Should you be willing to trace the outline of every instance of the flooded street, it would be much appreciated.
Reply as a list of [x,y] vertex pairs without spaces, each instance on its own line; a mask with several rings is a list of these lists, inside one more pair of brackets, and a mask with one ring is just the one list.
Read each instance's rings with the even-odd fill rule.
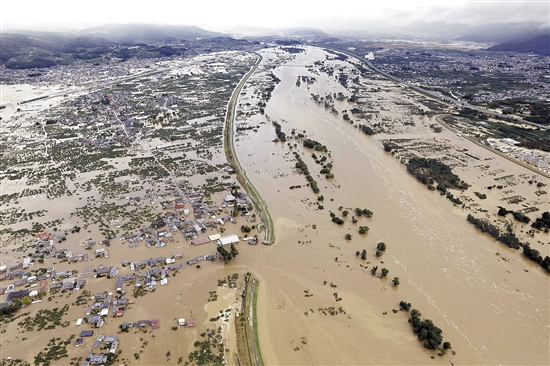
[[[480,233],[465,220],[468,212],[427,189],[406,172],[405,167],[385,151],[376,136],[367,136],[354,126],[315,103],[310,94],[349,93],[333,76],[311,74],[305,66],[326,58],[324,51],[308,47],[308,52],[298,54],[295,59],[272,71],[281,81],[274,90],[264,113],[273,121],[277,121],[287,135],[294,129],[325,145],[330,153],[335,179],[328,180],[318,173],[320,168],[310,156],[313,150],[303,148],[300,141],[272,142],[276,135],[271,123],[235,143],[239,158],[249,177],[268,205],[275,224],[275,244],[249,253],[253,271],[262,283],[258,299],[259,335],[265,364],[427,364],[548,364],[549,296],[548,275],[515,251]],[[441,357],[422,348],[408,321],[408,312],[397,311],[400,301],[408,302],[443,331],[443,340],[452,343],[452,351]],[[298,151],[319,185],[324,211],[317,208],[317,197],[306,184],[305,177],[296,173],[293,151]],[[343,226],[331,222],[330,211],[339,214],[339,206],[352,212],[356,207],[369,209],[375,213],[372,218],[358,217],[357,224],[347,217]],[[391,108],[392,93],[385,93],[372,108]],[[318,81],[310,86],[296,86],[298,76],[314,76]],[[385,242],[387,251],[378,259],[375,255],[377,242]],[[418,133],[424,133],[425,125],[433,122],[415,117]],[[467,182],[475,181],[475,174],[459,170],[458,175]],[[335,108],[340,111],[352,108],[346,101],[335,101]],[[362,224],[370,227],[368,234],[360,235],[357,230]],[[483,149],[467,145],[476,154],[491,155]],[[367,260],[362,260],[354,253],[367,250]],[[378,278],[383,267],[390,271],[386,278]],[[400,277],[400,286],[392,286],[393,277]],[[371,275],[372,266],[378,266],[377,276]],[[352,240],[344,240],[347,233],[352,235]],[[299,145],[291,150],[287,143]],[[288,189],[296,185],[303,185],[298,189]],[[493,163],[508,164],[497,159]]]

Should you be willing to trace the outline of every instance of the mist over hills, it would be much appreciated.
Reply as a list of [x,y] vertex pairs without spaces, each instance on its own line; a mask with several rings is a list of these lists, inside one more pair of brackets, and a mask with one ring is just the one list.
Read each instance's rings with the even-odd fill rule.
[[0,33],[0,64],[4,64],[8,68],[19,69],[42,68],[58,65],[68,65],[77,60],[97,62],[111,58],[125,60],[134,57],[140,57],[144,58],[180,55],[231,49],[240,49],[251,45],[250,41],[230,38],[227,34],[205,30],[195,26],[159,26],[140,24],[123,25],[119,24],[108,25],[69,32],[42,32],[34,30],[18,30],[14,33]]
[[531,38],[526,38],[514,41],[505,42],[488,48],[488,50],[493,51],[520,52],[523,53],[533,53],[548,56],[550,55],[550,34],[544,34]]
[[317,28],[304,27],[284,28],[272,28],[241,26],[230,27],[223,32],[210,31],[196,26],[137,24],[110,24],[73,31],[43,32],[32,30],[19,30],[0,34],[0,63],[10,68],[38,68],[70,63],[76,60],[95,61],[111,57],[126,59],[136,56],[143,57],[158,57],[182,54],[190,49],[216,50],[231,49],[239,49],[246,46],[247,42],[272,42],[278,39],[289,39],[303,41],[329,41],[349,37],[367,37],[388,38],[404,36],[450,40],[502,43],[488,49],[492,51],[531,52],[545,55],[549,55],[548,26],[544,24],[530,23],[495,23],[476,25],[453,23],[417,21],[401,27],[394,28],[384,36],[380,37],[380,29],[364,24],[362,30],[341,32],[335,31],[329,33]]
[[0,63],[5,65],[9,68],[22,68],[49,67],[60,64],[68,64],[76,60],[89,60],[97,58],[109,51],[115,43],[102,38],[81,36],[71,37],[64,36],[53,33],[48,33],[32,32],[32,35],[3,33],[0,37]]
[[232,38],[229,33],[216,32],[193,26],[156,25],[146,24],[108,24],[102,26],[70,31],[54,31],[44,32],[33,30],[16,30],[12,33],[5,32],[0,35],[0,63],[9,68],[41,68],[59,65],[68,65],[77,60],[96,62],[108,58],[127,59],[135,56],[142,57],[158,57],[188,54],[201,50],[205,52],[218,50],[237,49],[249,46],[259,38],[270,42],[274,38],[297,37],[302,39],[326,37],[326,33],[314,28],[264,29],[260,32],[257,28],[249,34],[261,34],[240,39]]
[[329,34],[317,28],[305,27],[281,28],[256,27],[252,26],[240,25],[236,25],[238,26],[225,27],[224,31],[231,34],[246,36],[275,36],[279,35],[290,36],[329,36]]
[[223,36],[223,33],[206,30],[196,26],[182,26],[162,25],[140,24],[137,23],[133,24],[109,24],[96,27],[88,28],[79,31],[75,34],[80,35],[100,37],[112,41],[125,44],[144,43],[163,43],[178,42],[182,40],[194,40],[198,38],[207,38]]
[[401,31],[414,35],[431,36],[441,38],[450,38],[463,41],[482,42],[493,42],[497,43],[529,37],[533,37],[540,34],[545,31],[548,31],[548,25],[542,24],[523,22],[495,23],[490,23],[474,25],[458,23],[433,22],[429,23],[424,21],[417,21],[401,28]]

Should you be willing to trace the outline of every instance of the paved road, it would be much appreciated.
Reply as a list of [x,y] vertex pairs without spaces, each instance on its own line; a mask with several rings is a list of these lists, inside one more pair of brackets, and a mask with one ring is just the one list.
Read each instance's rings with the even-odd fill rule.
[[267,205],[263,200],[253,185],[249,180],[244,169],[241,166],[236,154],[234,147],[234,121],[236,110],[236,106],[238,99],[243,87],[249,78],[255,71],[262,60],[262,56],[258,54],[258,60],[248,73],[243,77],[235,89],[228,104],[224,132],[224,148],[228,162],[235,169],[236,177],[239,183],[247,192],[249,196],[258,210],[260,219],[265,230],[264,244],[271,244],[274,239],[274,234],[273,223],[268,210]]

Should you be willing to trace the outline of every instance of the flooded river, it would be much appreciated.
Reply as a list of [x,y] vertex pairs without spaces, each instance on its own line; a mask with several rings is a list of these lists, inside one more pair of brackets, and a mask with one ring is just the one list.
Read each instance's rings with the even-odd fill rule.
[[[266,364],[535,364],[549,364],[549,277],[537,266],[526,261],[518,251],[513,251],[480,233],[465,220],[467,212],[419,184],[398,161],[384,151],[376,136],[368,136],[312,101],[311,94],[342,93],[349,95],[336,79],[325,74],[312,75],[305,66],[326,58],[323,51],[311,48],[272,72],[280,79],[265,110],[266,115],[279,123],[288,137],[293,128],[326,145],[334,165],[335,180],[329,181],[317,173],[321,169],[310,156],[311,152],[299,145],[291,151],[287,144],[272,142],[276,134],[270,123],[236,144],[237,153],[252,182],[268,204],[275,223],[275,244],[245,254],[261,282],[258,305],[260,345]],[[400,301],[409,302],[443,331],[443,340],[451,343],[453,352],[441,357],[424,349],[413,333],[406,312],[398,311]],[[324,210],[317,209],[317,197],[306,184],[305,177],[296,173],[293,151],[298,151],[319,184]],[[338,213],[340,205],[351,212],[342,226],[332,223],[328,212]],[[351,222],[351,214],[356,207],[371,209],[374,213],[372,218],[359,217],[356,225]],[[309,87],[296,85],[296,78],[303,75],[315,76],[318,81]],[[375,255],[377,242],[385,242],[388,249],[379,259]],[[373,108],[392,108],[386,97]],[[350,108],[346,102],[334,102],[339,111]],[[362,261],[355,253],[367,249],[367,261]],[[370,227],[368,234],[360,235],[357,228],[363,225]],[[381,267],[390,270],[387,278],[379,278]],[[395,288],[390,280],[398,276],[401,284]],[[377,276],[370,275],[372,266],[378,266]],[[352,240],[344,240],[347,233],[352,234]],[[294,185],[303,185],[298,189],[288,189]],[[497,252],[509,259],[504,261]]]

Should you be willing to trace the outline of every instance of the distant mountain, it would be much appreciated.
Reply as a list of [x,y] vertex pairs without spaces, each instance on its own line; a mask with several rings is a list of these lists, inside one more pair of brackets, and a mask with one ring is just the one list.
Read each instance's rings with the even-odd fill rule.
[[[23,31],[27,34],[0,33],[0,64],[12,69],[23,69],[44,68],[60,65],[69,65],[78,60],[92,64],[112,59],[124,61],[133,57],[146,58],[168,57],[178,55],[192,55],[208,52],[235,50],[256,49],[262,47],[258,42],[227,37],[221,33],[209,32],[197,27],[120,27],[113,25],[80,32],[67,34],[35,31]],[[93,36],[83,34],[110,36],[111,40]],[[116,36],[116,29],[120,29],[120,33]],[[208,37],[197,37],[201,35]]]
[[457,23],[433,22],[417,21],[400,28],[396,29],[411,35],[428,36],[442,38],[450,38],[464,41],[483,42],[502,42],[539,35],[542,31],[548,27],[548,24],[526,23],[517,23],[512,22],[508,23],[489,23],[477,25],[473,25]]
[[453,38],[464,34],[468,31],[469,25],[466,24],[454,23],[451,24],[443,22],[436,22],[416,21],[414,22],[399,28],[395,29],[395,31],[400,31],[410,35],[425,36],[439,37],[448,38],[448,37]]
[[90,60],[98,58],[104,53],[109,52],[110,48],[114,43],[110,41],[99,38],[82,36],[78,37],[70,37],[49,33],[34,32],[32,36],[28,35],[4,33],[0,34],[0,63],[5,65],[9,68],[21,68],[48,67],[60,64],[69,64],[75,60]]
[[198,38],[207,38],[223,36],[223,33],[209,31],[196,26],[178,26],[160,25],[138,24],[109,24],[107,25],[83,29],[76,33],[78,35],[93,36],[124,44],[129,44],[144,43],[148,44],[155,43],[165,43],[194,40]]
[[304,27],[288,28],[269,28],[246,26],[234,26],[225,29],[226,32],[236,35],[243,36],[275,36],[298,37],[324,37],[329,35],[320,29]]
[[550,34],[546,34],[540,35],[533,38],[501,43],[491,47],[487,50],[494,51],[520,52],[522,53],[533,53],[548,56],[550,55]]
[[459,40],[479,42],[505,42],[525,38],[531,38],[540,35],[541,33],[548,32],[548,25],[535,24],[531,23],[491,23],[473,27],[464,35],[458,38]]
[[314,28],[298,27],[296,28],[291,28],[285,29],[281,32],[287,36],[306,37],[313,37],[311,36],[321,37],[328,36],[328,34],[321,30]]

